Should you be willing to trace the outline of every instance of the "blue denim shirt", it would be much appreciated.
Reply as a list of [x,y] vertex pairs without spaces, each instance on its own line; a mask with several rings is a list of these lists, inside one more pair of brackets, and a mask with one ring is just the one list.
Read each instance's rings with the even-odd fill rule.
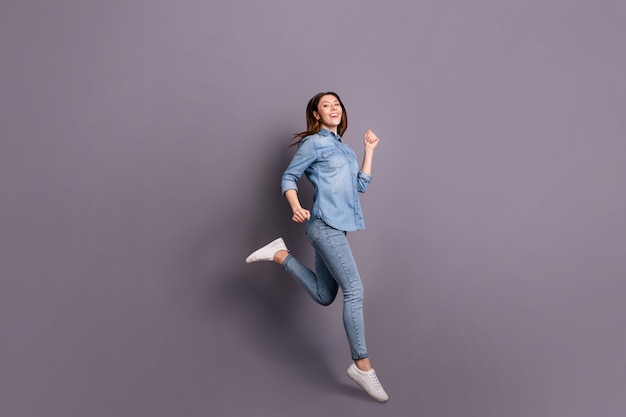
[[333,228],[345,231],[353,231],[365,228],[358,192],[365,192],[372,178],[360,170],[355,153],[350,147],[342,143],[339,136],[325,129],[321,129],[318,133],[304,138],[298,145],[298,149],[289,165],[283,174],[281,184],[282,194],[291,189],[298,190],[296,183],[304,173],[314,187],[314,203],[310,211],[311,217],[309,223],[316,218],[320,218]]

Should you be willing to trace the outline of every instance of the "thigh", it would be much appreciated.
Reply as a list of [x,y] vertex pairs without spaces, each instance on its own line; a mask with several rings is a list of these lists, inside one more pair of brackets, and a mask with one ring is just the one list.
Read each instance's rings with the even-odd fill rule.
[[327,288],[330,292],[335,294],[338,290],[338,286],[337,282],[324,261],[322,256],[316,250],[315,257],[315,268],[316,274],[318,281],[318,285],[321,285]]
[[337,282],[325,261],[324,250],[320,251],[320,248],[327,246],[325,243],[326,239],[325,235],[327,234],[324,230],[325,223],[320,219],[315,219],[307,229],[307,237],[315,251],[315,271],[318,281],[324,285],[330,288],[334,286],[336,292],[337,286]]

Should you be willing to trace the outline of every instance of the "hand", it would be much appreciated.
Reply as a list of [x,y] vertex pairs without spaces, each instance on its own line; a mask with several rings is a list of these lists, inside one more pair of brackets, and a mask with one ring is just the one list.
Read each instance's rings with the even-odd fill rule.
[[309,210],[303,209],[305,208],[300,207],[293,212],[292,220],[295,222],[299,223],[303,223],[305,221],[310,219],[310,214]]
[[372,150],[379,144],[379,139],[370,128],[364,135],[364,139],[365,151]]

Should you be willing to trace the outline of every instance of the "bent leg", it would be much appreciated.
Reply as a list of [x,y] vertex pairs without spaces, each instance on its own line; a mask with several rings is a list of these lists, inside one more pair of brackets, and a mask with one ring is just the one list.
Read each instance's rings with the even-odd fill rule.
[[284,269],[290,273],[294,278],[317,303],[326,306],[332,303],[336,296],[338,291],[338,284],[334,279],[326,266],[318,254],[316,252],[315,264],[316,268],[316,272],[311,271],[310,269],[300,263],[295,257],[290,254],[286,257],[282,265]]

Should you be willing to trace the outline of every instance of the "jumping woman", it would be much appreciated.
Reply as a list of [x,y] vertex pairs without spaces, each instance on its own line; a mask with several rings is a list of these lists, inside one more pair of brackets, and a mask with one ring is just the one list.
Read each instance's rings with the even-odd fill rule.
[[[293,136],[292,145],[297,145],[297,151],[282,177],[281,188],[293,212],[292,220],[297,223],[306,223],[306,234],[315,251],[315,271],[311,271],[290,254],[281,237],[254,252],[247,258],[245,262],[273,261],[283,266],[317,303],[326,306],[332,303],[340,287],[343,295],[343,320],[353,362],[347,370],[349,376],[377,401],[384,402],[389,398],[371,365],[365,343],[363,309],[363,286],[346,236],[347,232],[364,229],[364,221],[358,193],[366,191],[370,182],[374,151],[380,140],[370,129],[364,135],[364,156],[360,169],[354,151],[340,140],[347,128],[347,113],[338,95],[332,91],[315,95],[308,103],[306,111],[307,130]],[[314,201],[311,210],[304,209],[299,201],[297,182],[304,173],[314,187]]]

